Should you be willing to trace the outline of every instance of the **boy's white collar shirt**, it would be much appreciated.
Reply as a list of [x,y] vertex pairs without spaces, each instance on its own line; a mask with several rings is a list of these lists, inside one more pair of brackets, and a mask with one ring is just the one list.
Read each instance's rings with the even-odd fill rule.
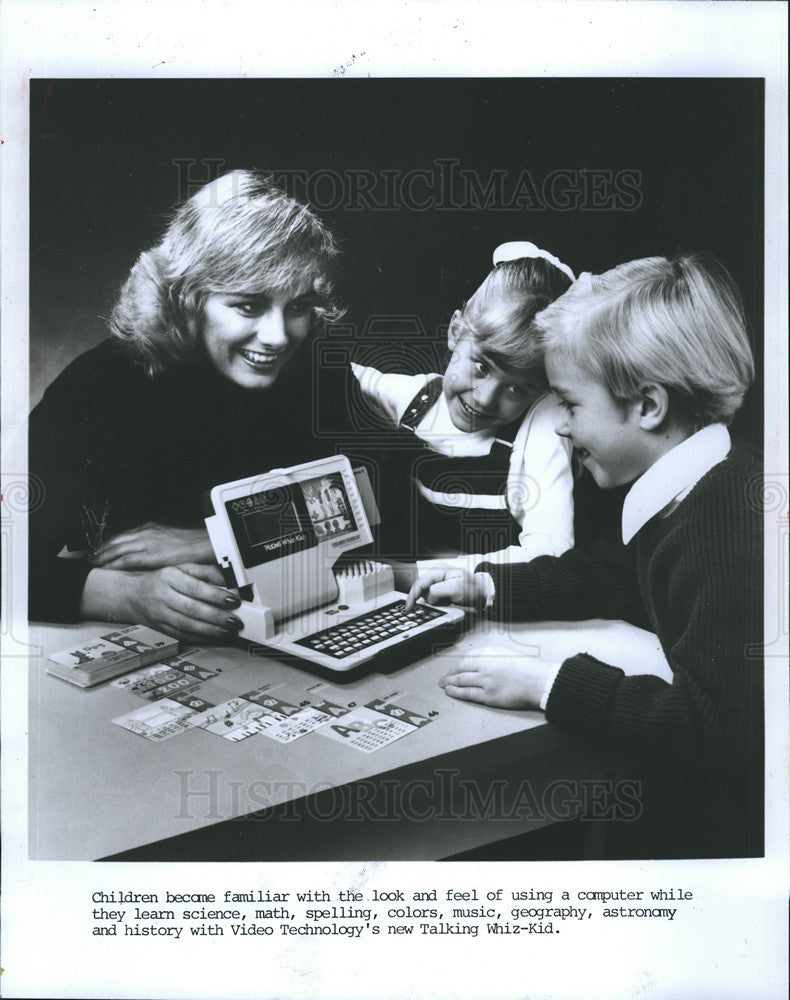
[[632,486],[625,498],[622,515],[622,536],[624,544],[628,544],[634,537],[654,516],[670,514],[704,476],[728,455],[731,448],[731,439],[727,428],[722,424],[714,424],[706,427],[687,438],[656,461]]
[[[709,471],[726,458],[731,449],[731,439],[727,428],[722,424],[713,424],[700,430],[673,448],[654,463],[632,486],[625,498],[622,515],[622,535],[624,544],[628,544],[643,527],[655,516],[669,516]],[[539,708],[545,711],[551,691],[562,664],[558,661],[550,666]]]

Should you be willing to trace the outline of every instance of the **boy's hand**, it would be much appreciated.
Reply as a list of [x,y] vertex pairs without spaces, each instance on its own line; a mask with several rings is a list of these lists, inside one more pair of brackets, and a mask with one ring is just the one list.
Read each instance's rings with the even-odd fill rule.
[[489,576],[483,573],[473,573],[460,569],[430,571],[420,576],[409,592],[406,603],[407,609],[411,609],[420,597],[430,604],[446,604],[451,603],[467,607],[480,608],[484,606],[489,595]]
[[460,663],[438,682],[447,695],[457,699],[501,708],[520,709],[533,709],[539,707],[549,672],[549,665],[539,659],[521,659],[517,661],[509,658]]

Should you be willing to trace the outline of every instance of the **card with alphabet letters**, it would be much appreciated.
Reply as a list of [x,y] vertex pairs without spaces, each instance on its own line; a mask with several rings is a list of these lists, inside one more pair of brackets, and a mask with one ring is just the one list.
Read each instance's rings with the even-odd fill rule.
[[347,714],[351,709],[331,701],[325,698],[321,698],[311,702],[312,707],[329,718],[339,718]]
[[142,656],[144,665],[153,661],[158,660],[163,656],[171,656],[176,654],[178,650],[178,641],[169,636],[143,625],[132,625],[103,635],[102,639],[115,644]]
[[[399,719],[417,728],[427,725],[432,721],[431,715],[424,715],[399,703],[376,699],[367,703],[365,707],[394,719]],[[435,711],[433,717],[439,714]]]
[[172,700],[184,705],[196,713],[202,713],[213,707],[213,703],[206,700],[193,690],[177,692],[172,695]]
[[323,711],[319,708],[308,705],[297,709],[295,713],[282,720],[275,720],[263,731],[263,735],[282,743],[289,743],[319,729],[333,720],[334,716]]
[[416,732],[415,726],[396,718],[390,717],[366,707],[360,707],[352,710],[342,717],[318,729],[319,734],[367,753],[373,752],[407,735]]
[[184,675],[182,675],[156,687],[135,692],[145,700],[152,701],[156,701],[164,697],[171,697],[176,693],[194,689],[199,684],[195,678]]
[[191,708],[174,700],[165,698],[158,701],[111,720],[116,724],[153,742],[159,742],[177,735],[190,727],[190,719],[195,713]]
[[266,709],[238,695],[220,704],[213,706],[198,714],[192,719],[192,725],[234,742],[239,741],[262,731],[264,726],[259,720],[266,715]]
[[211,649],[201,649],[193,648],[173,657],[161,660],[162,663],[194,678],[198,681],[205,681],[239,665],[239,660]]
[[260,689],[245,693],[243,697],[255,702],[263,707],[267,714],[260,717],[259,721],[261,734],[280,743],[289,743],[306,735],[328,722],[332,716],[327,713],[316,710],[305,698],[298,704],[294,704],[299,696],[282,686],[275,691],[268,689]]
[[146,692],[186,676],[179,671],[163,664],[155,664],[140,670],[130,673],[111,682],[112,687],[126,689],[139,696]]
[[269,688],[253,689],[240,695],[245,699],[255,703],[266,709],[269,713],[286,718],[298,712],[299,706],[283,699],[281,690],[276,694]]

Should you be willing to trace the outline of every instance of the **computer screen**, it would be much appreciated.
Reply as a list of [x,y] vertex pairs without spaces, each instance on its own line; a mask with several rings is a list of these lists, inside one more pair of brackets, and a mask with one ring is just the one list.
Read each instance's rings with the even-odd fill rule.
[[313,547],[321,541],[356,533],[358,527],[341,472],[328,473],[228,500],[225,508],[244,566],[250,568]]

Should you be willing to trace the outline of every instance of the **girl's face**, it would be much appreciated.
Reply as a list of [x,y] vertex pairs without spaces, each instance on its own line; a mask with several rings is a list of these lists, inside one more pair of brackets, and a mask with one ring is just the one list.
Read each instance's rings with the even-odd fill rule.
[[487,350],[485,342],[478,344],[469,332],[456,332],[452,323],[447,341],[453,353],[444,376],[443,389],[452,423],[459,431],[468,432],[491,429],[508,424],[520,417],[544,390],[537,382],[533,372],[512,368],[499,355]]
[[221,374],[243,388],[261,390],[273,386],[284,365],[309,334],[316,298],[311,286],[306,286],[257,294],[211,293],[203,304],[202,337],[207,355]]

